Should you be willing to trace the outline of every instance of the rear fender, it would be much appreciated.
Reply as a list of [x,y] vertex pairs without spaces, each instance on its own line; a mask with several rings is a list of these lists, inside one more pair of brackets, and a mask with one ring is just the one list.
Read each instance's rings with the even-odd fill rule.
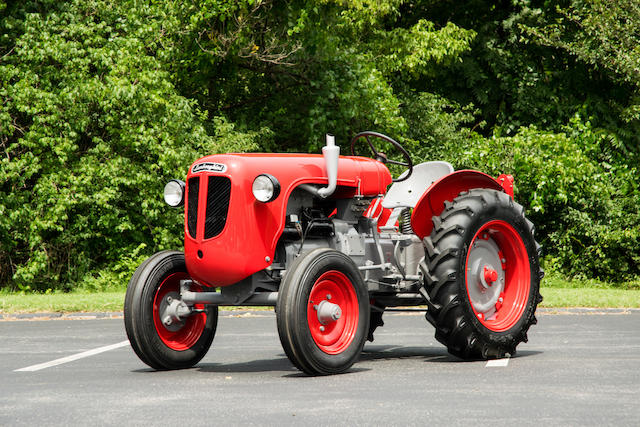
[[513,199],[513,177],[510,175],[502,175],[497,179],[483,173],[472,170],[460,170],[445,176],[432,184],[425,192],[414,208],[411,221],[411,224],[414,231],[421,239],[430,235],[433,227],[432,217],[440,215],[444,209],[444,205],[445,201],[451,201],[461,193],[461,192],[476,188],[484,188],[507,192]]

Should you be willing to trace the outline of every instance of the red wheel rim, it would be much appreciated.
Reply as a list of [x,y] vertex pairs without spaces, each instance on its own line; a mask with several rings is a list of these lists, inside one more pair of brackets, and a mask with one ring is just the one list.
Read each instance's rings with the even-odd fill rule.
[[[178,272],[170,275],[165,278],[158,288],[155,295],[153,305],[153,317],[154,325],[159,337],[166,346],[177,351],[184,351],[189,349],[196,343],[203,333],[206,323],[206,313],[196,313],[183,320],[182,324],[172,326],[171,329],[164,325],[161,318],[160,308],[163,300],[169,295],[179,297],[180,291],[180,280],[188,279],[189,277],[185,272]],[[197,303],[194,307],[200,309],[205,308]]]
[[495,220],[487,223],[475,234],[469,247],[465,264],[465,277],[467,293],[474,313],[480,322],[488,329],[497,332],[504,332],[511,328],[519,321],[525,310],[528,301],[531,285],[531,274],[528,256],[523,240],[515,229],[508,223],[502,220]]
[[[342,272],[332,270],[324,273],[316,280],[310,294],[307,306],[307,319],[312,338],[318,347],[327,354],[338,354],[344,351],[353,341],[357,330],[359,319],[359,307],[355,288],[349,279]],[[327,303],[334,304],[340,308],[340,317],[336,320],[321,322],[318,313],[318,307],[322,304],[327,305]]]

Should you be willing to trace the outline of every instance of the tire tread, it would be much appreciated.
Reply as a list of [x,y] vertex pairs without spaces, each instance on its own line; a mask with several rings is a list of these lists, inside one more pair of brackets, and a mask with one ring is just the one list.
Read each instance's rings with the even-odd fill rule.
[[531,283],[535,288],[535,294],[530,303],[533,306],[526,309],[522,316],[527,316],[520,331],[516,331],[510,336],[505,335],[499,339],[489,337],[474,326],[468,310],[462,303],[460,296],[461,280],[465,280],[464,275],[458,277],[456,265],[460,262],[460,257],[466,253],[464,237],[468,226],[477,214],[494,209],[511,209],[520,217],[533,241],[535,264],[539,271],[531,276],[541,278],[544,274],[538,263],[538,257],[541,252],[541,246],[533,239],[534,227],[533,223],[524,217],[524,208],[502,192],[485,189],[473,189],[466,192],[462,192],[451,202],[445,202],[445,208],[440,216],[432,218],[434,226],[431,236],[424,237],[425,259],[423,266],[427,271],[425,287],[436,310],[430,310],[425,318],[436,327],[435,338],[445,345],[450,353],[464,359],[484,359],[502,357],[507,353],[514,354],[518,343],[527,341],[527,332],[531,325],[537,323],[534,313],[537,306],[542,299],[539,293],[539,283]]

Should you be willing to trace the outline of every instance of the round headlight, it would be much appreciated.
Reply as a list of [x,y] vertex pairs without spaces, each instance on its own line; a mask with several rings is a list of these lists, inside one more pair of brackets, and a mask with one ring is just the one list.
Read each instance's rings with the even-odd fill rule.
[[256,177],[253,183],[252,187],[252,191],[255,198],[259,201],[265,203],[275,200],[278,196],[280,192],[280,185],[278,181],[274,176],[267,174],[261,174]]
[[169,206],[176,207],[182,206],[184,202],[185,186],[185,182],[175,179],[170,181],[165,185],[164,190],[164,200]]

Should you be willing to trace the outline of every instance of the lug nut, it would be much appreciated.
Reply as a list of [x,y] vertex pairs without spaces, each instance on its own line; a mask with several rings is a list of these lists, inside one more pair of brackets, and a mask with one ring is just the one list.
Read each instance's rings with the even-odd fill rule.
[[319,328],[321,332],[324,332],[325,331],[325,327],[324,326],[320,326],[320,328]]
[[331,294],[327,294],[326,297],[327,300],[331,300],[332,297]]

